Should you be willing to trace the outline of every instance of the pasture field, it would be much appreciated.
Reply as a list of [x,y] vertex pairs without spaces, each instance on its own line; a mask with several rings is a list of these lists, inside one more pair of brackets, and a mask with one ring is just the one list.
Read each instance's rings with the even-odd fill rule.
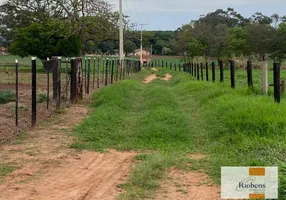
[[[139,73],[112,85],[100,89],[93,94],[88,116],[82,121],[71,130],[72,124],[68,128],[65,137],[71,133],[73,138],[69,145],[72,149],[102,152],[102,156],[109,155],[106,151],[126,152],[133,156],[132,165],[130,174],[125,181],[117,186],[122,192],[118,198],[122,200],[150,198],[162,199],[158,197],[169,196],[168,192],[160,189],[173,173],[179,172],[183,174],[201,173],[206,174],[212,179],[208,181],[207,187],[215,187],[215,191],[219,191],[220,175],[220,166],[279,166],[279,199],[286,199],[286,143],[286,99],[282,98],[280,104],[275,104],[272,95],[272,87],[268,95],[261,95],[261,71],[253,69],[254,88],[248,88],[246,70],[242,69],[236,69],[236,89],[230,89],[230,73],[229,69],[224,69],[225,82],[219,83],[219,71],[216,69],[216,83],[206,82],[204,72],[204,81],[198,81],[189,74],[164,68],[157,67],[156,70],[145,68]],[[0,72],[0,87],[4,89],[12,89],[14,85],[13,72]],[[21,90],[23,96],[30,92],[30,73],[20,73]],[[12,162],[6,163],[0,160],[0,178],[8,175],[19,166]],[[176,190],[188,200],[190,190],[181,179],[182,185],[175,184]],[[9,119],[13,117],[13,107],[13,103],[1,105],[2,113],[9,114]],[[46,75],[39,73],[38,80],[40,91],[46,92]],[[22,117],[31,117],[24,112],[30,109],[28,101],[23,103]],[[151,74],[155,75],[155,79],[149,83],[142,81]],[[281,70],[281,79],[286,79],[286,72]],[[167,81],[161,79],[170,73],[171,79]],[[272,72],[270,67],[269,74],[269,82],[272,83]],[[56,137],[62,137],[63,132],[59,131]],[[23,134],[24,139],[29,138],[29,134]],[[200,159],[194,159],[194,155],[199,155]],[[73,171],[73,165],[71,165],[69,170]],[[65,81],[65,73],[61,81]],[[202,181],[198,185],[206,185]],[[40,104],[44,110],[45,104]],[[0,120],[5,123],[6,118]],[[45,115],[40,111],[41,117]],[[116,174],[117,168],[112,172]],[[211,72],[208,77],[211,79]],[[64,126],[64,121],[60,129]],[[67,179],[70,180],[69,173]]]

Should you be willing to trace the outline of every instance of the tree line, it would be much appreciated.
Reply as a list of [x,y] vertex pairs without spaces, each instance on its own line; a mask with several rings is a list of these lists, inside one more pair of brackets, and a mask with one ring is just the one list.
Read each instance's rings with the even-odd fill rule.
[[[119,35],[118,25],[119,13],[115,12],[113,6],[103,0],[6,0],[0,7],[0,43],[7,45],[10,53],[22,56],[35,55],[42,59],[55,55],[70,56],[77,56],[86,53],[109,54],[115,54],[119,48],[118,34]],[[235,57],[243,56],[249,58],[255,57],[262,61],[269,58],[280,62],[285,58],[286,52],[286,16],[280,16],[276,14],[269,16],[264,15],[258,12],[249,18],[244,17],[233,9],[229,8],[225,10],[219,9],[186,24],[174,31],[144,31],[143,36],[143,47],[150,50],[152,45],[152,53],[159,55],[176,55],[185,56],[191,59],[200,56],[218,59],[229,59]],[[140,48],[140,31],[136,31],[129,17],[124,15],[124,26],[125,24],[124,36],[125,40],[124,45],[126,54],[133,53],[135,49]]]
[[253,15],[249,18],[244,17],[231,8],[225,10],[219,9],[204,16],[197,20],[192,21],[188,24],[184,25],[175,31],[175,36],[170,41],[172,49],[177,54],[185,55],[191,58],[198,56],[202,56],[220,59],[229,59],[235,57],[243,56],[249,58],[257,58],[262,61],[270,58],[276,61],[281,62],[286,57],[286,16],[282,17],[276,14],[269,16],[264,15],[258,12]]

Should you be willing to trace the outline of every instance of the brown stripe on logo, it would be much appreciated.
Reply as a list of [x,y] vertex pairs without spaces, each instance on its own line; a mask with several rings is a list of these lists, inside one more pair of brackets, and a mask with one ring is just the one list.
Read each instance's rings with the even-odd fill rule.
[[266,172],[265,174],[265,168],[249,168],[249,175],[252,176],[265,176]]
[[265,194],[249,194],[249,199],[265,199]]

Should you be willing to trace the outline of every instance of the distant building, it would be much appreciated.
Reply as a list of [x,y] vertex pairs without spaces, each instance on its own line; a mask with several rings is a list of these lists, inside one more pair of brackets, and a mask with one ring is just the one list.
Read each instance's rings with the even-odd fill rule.
[[0,47],[0,54],[6,55],[7,53],[7,49],[4,47]]
[[[143,63],[149,63],[151,60],[151,53],[148,51],[143,49],[142,52]],[[137,49],[136,51],[135,49],[135,55],[139,60],[141,57],[141,49]]]

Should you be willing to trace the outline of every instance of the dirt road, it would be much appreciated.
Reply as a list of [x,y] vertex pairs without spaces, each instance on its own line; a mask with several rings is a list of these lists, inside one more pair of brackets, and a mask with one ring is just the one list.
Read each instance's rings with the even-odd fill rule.
[[124,182],[128,176],[132,159],[136,154],[133,152],[117,152],[110,149],[108,153],[85,152],[77,152],[69,148],[74,138],[68,134],[73,126],[81,121],[87,115],[88,111],[86,101],[81,104],[74,105],[64,113],[56,116],[46,123],[41,125],[29,133],[28,139],[12,144],[1,146],[0,161],[1,165],[13,165],[19,168],[6,177],[0,184],[0,200],[40,200],[59,200],[108,199],[115,199],[121,191],[116,185]]

